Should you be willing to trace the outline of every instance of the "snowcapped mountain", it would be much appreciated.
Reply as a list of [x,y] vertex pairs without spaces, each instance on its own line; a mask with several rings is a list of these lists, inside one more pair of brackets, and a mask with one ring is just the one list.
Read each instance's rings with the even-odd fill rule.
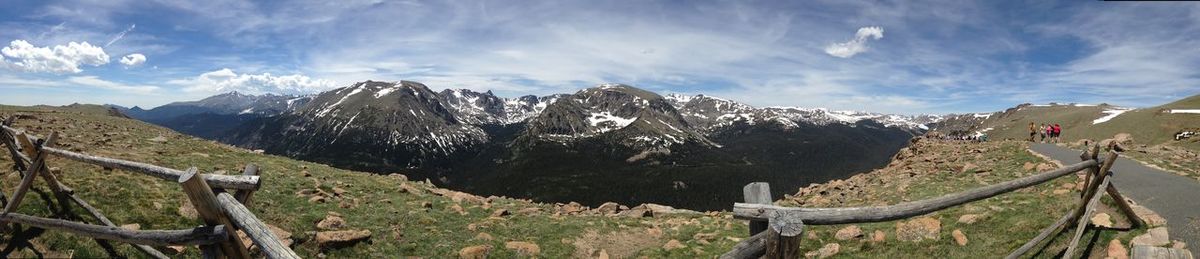
[[601,136],[615,138],[619,143],[633,147],[663,147],[690,141],[711,144],[704,136],[693,129],[668,100],[654,93],[621,84],[604,84],[599,86],[582,90],[574,94],[562,97],[550,105],[540,114],[530,120],[527,124],[526,135],[540,139],[562,142]]
[[439,97],[446,106],[454,112],[456,116],[464,122],[471,124],[510,124],[522,122],[539,114],[550,104],[554,102],[563,95],[555,95],[540,97],[529,95],[512,99],[496,97],[491,91],[483,93],[476,92],[466,89],[447,89],[440,92]]
[[711,132],[737,123],[754,124],[774,124],[786,128],[794,128],[802,124],[809,124],[822,126],[836,123],[854,126],[858,122],[864,120],[871,120],[889,127],[895,127],[910,130],[927,130],[926,124],[937,122],[936,118],[928,115],[911,116],[851,111],[838,111],[821,108],[775,107],[758,108],[728,100],[701,94],[692,96],[673,94],[669,94],[666,98],[676,107],[688,122],[706,132]]

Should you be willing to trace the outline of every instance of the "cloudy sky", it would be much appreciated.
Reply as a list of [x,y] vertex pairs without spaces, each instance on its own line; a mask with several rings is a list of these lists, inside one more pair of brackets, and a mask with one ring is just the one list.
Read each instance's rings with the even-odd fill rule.
[[367,80],[414,80],[436,89],[455,88],[490,90],[503,97],[533,94],[568,93],[604,82],[625,83],[663,93],[705,93],[759,106],[800,106],[912,114],[1001,110],[1025,102],[1111,103],[1128,106],[1151,106],[1200,93],[1200,3],[1142,3],[1082,1],[716,1],[318,1],[275,2],[151,0],[17,1],[0,1],[0,103],[23,105],[37,104],[102,103],[149,107],[231,91],[298,94],[317,92]]

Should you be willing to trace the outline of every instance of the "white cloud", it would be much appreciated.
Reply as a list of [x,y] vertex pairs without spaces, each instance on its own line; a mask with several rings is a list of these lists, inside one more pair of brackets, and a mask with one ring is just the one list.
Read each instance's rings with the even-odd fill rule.
[[253,94],[271,93],[282,94],[305,94],[318,92],[331,89],[336,87],[335,82],[321,79],[314,79],[304,75],[296,74],[280,76],[275,76],[269,73],[255,74],[239,74],[228,68],[204,73],[194,78],[170,81],[167,83],[185,86],[185,91],[196,92],[223,92],[236,91]]
[[77,85],[93,87],[126,92],[146,93],[155,91],[159,88],[155,86],[139,85],[132,85],[104,80],[96,76],[73,76],[66,79],[66,82]]
[[138,53],[132,53],[134,54],[129,54],[121,58],[119,62],[127,66],[135,66],[143,64],[147,59],[145,55]]
[[81,66],[86,65],[97,66],[109,63],[109,57],[101,47],[91,45],[87,42],[79,43],[71,42],[66,45],[57,45],[53,47],[36,47],[24,40],[13,40],[8,47],[0,48],[0,53],[12,60],[4,60],[4,64],[11,69],[29,72],[45,72],[62,74],[82,72]]
[[135,29],[136,25],[137,24],[132,24],[129,28],[119,33],[112,39],[104,45],[104,47],[108,47],[113,44],[122,39],[128,33]]
[[883,31],[882,27],[872,26],[858,29],[855,38],[843,43],[835,43],[831,44],[825,48],[825,52],[830,55],[841,58],[848,58],[868,50],[867,40],[871,38],[877,40],[883,37]]

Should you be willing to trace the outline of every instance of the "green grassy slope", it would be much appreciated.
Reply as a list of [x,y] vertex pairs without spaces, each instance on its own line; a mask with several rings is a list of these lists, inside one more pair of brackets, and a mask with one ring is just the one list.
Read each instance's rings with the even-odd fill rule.
[[1082,139],[1099,140],[1110,138],[1119,133],[1130,133],[1138,144],[1154,145],[1167,143],[1186,147],[1200,151],[1200,140],[1174,142],[1173,135],[1184,128],[1200,128],[1200,114],[1171,114],[1164,111],[1171,109],[1200,109],[1200,94],[1170,103],[1158,106],[1138,109],[1126,112],[1106,122],[1093,125],[1093,120],[1106,116],[1101,112],[1112,107],[1108,106],[1083,106],[1061,105],[1020,107],[1014,111],[997,114],[986,120],[974,130],[993,128],[988,133],[992,139],[1026,139],[1028,135],[1028,123],[1033,122],[1038,124],[1045,123],[1057,123],[1063,126],[1063,142],[1074,142]]

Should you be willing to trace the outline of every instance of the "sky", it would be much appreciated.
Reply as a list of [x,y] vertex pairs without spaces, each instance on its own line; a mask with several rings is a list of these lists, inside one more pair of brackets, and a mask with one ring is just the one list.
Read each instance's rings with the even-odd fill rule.
[[1200,93],[1200,3],[1067,1],[652,1],[474,1],[231,1],[122,0],[32,1],[0,0],[0,103],[18,105],[87,103],[150,107],[232,91],[255,94],[309,94],[366,81],[419,81],[434,89],[461,88],[493,92],[502,97],[570,93],[603,83],[623,83],[657,92],[712,95],[757,106],[796,106],[906,114],[998,111],[1022,103],[1106,103],[1134,107],[1154,106]]

